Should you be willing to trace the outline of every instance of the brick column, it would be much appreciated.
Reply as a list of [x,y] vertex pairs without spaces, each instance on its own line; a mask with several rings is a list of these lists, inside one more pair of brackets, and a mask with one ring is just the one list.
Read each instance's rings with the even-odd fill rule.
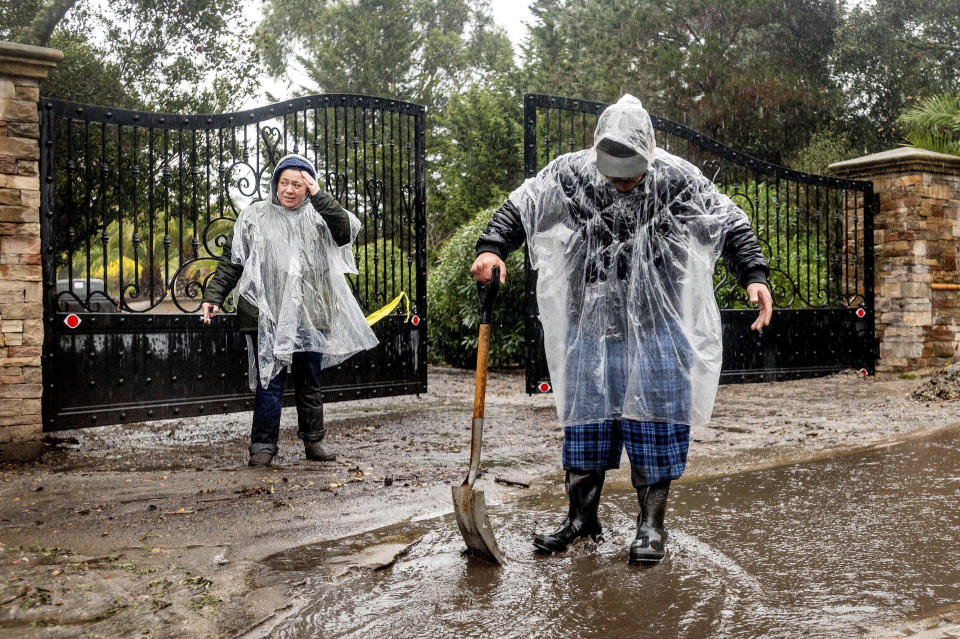
[[39,128],[38,107],[40,82],[63,56],[60,51],[0,41],[0,460],[33,458],[40,454],[42,439],[41,410],[42,381],[41,374],[41,351],[43,340],[43,315],[40,230]]
[[902,372],[947,364],[960,353],[960,292],[960,157],[909,148],[901,148],[830,165],[829,170],[838,176],[872,181],[880,199],[880,211],[875,219],[876,327],[880,348],[877,372]]

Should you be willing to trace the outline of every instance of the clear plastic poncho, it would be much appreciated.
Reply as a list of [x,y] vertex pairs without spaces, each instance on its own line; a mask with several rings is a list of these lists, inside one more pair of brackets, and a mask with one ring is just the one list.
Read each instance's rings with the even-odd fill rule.
[[[238,293],[258,309],[257,353],[250,349],[250,388],[255,391],[257,378],[263,388],[291,361],[294,352],[318,352],[323,354],[322,368],[334,366],[356,353],[374,347],[378,342],[343,275],[357,272],[350,243],[342,247],[337,246],[325,222],[307,197],[297,208],[289,209],[280,204],[276,192],[277,175],[271,181],[271,199],[253,203],[243,210],[235,223],[231,260],[244,266],[237,288]],[[347,212],[350,219],[351,245],[359,232],[361,222],[351,213]]]
[[561,423],[571,425],[618,418],[699,425],[710,420],[722,362],[721,322],[711,278],[728,230],[750,223],[744,212],[689,163],[656,147],[650,118],[637,99],[628,95],[606,110],[599,119],[594,140],[611,138],[646,156],[648,171],[631,192],[622,194],[597,170],[595,148],[560,156],[508,196],[520,212],[532,266],[538,271],[537,294],[547,359]]

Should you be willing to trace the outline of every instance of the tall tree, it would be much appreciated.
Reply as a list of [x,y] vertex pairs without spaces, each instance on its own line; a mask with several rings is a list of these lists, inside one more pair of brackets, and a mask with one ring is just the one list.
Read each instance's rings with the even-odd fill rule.
[[40,40],[33,31],[39,17],[44,15],[45,7],[43,0],[14,0],[0,8],[0,39],[17,41],[31,44],[49,46],[63,51],[65,57],[48,75],[41,86],[43,96],[66,99],[87,103],[97,103],[120,107],[136,108],[141,103],[135,89],[124,81],[119,66],[110,62],[108,53],[103,46],[92,41],[90,35],[93,31],[89,14],[85,7],[79,7],[67,18],[62,18],[57,22],[55,31]]
[[653,112],[689,125],[732,146],[778,162],[802,144],[812,123],[823,117],[829,92],[827,58],[839,16],[836,0],[537,0],[531,8],[535,17],[525,51],[531,88],[609,102],[626,92],[636,93]]
[[873,3],[853,6],[839,34],[833,61],[836,70],[837,82],[843,93],[841,116],[847,129],[864,152],[885,150],[898,143],[903,135],[896,122],[903,109],[913,102],[939,94],[960,92],[960,14],[953,3],[936,0],[877,0]]
[[506,76],[495,77],[476,82],[450,97],[449,101],[435,119],[432,168],[435,178],[430,183],[429,202],[428,245],[437,247],[460,227],[473,219],[478,211],[499,206],[512,189],[519,185],[522,178],[522,97]]
[[418,102],[431,107],[441,107],[447,94],[475,78],[512,66],[512,51],[508,39],[492,21],[486,3],[463,0],[340,0],[303,6],[283,0],[267,0],[264,19],[257,29],[258,46],[269,71],[278,78],[288,75],[288,66],[293,65],[308,76],[307,91],[328,93],[341,92],[373,94]]
[[30,44],[59,47],[65,51],[65,59],[50,75],[42,87],[43,95],[121,106],[180,111],[218,111],[236,107],[253,92],[257,63],[252,43],[252,27],[243,15],[241,6],[231,0],[117,0],[108,4],[84,0],[12,0],[0,10],[0,37]]
[[503,31],[492,22],[486,2],[459,0],[344,0],[306,5],[276,0],[268,0],[264,18],[257,30],[258,47],[269,71],[277,77],[306,77],[299,91],[313,93],[357,93],[401,99],[427,105],[427,151],[431,169],[427,174],[429,247],[438,248],[460,225],[504,196],[520,178],[520,97],[516,90],[512,46]]

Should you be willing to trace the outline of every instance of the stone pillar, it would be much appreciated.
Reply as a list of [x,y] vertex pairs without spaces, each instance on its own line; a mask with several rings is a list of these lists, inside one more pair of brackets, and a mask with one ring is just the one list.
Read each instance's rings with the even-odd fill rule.
[[33,458],[40,454],[42,442],[41,402],[42,389],[41,352],[43,341],[43,313],[40,228],[39,128],[38,107],[40,82],[63,56],[61,51],[0,41],[0,460]]
[[879,348],[878,372],[902,372],[945,365],[956,358],[960,348],[960,215],[960,157],[910,148],[901,148],[830,165],[829,170],[840,177],[872,181],[880,200],[880,209],[874,221],[875,261],[876,328]]

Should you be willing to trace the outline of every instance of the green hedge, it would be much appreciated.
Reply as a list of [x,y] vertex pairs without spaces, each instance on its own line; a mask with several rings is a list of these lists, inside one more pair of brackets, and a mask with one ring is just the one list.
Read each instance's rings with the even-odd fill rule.
[[[475,258],[475,243],[492,216],[492,210],[485,210],[458,229],[440,250],[437,263],[428,272],[427,294],[428,300],[428,349],[430,362],[464,368],[475,367],[478,336],[479,313],[476,283],[468,271]],[[501,286],[496,299],[492,323],[490,355],[489,365],[500,367],[522,366],[524,361],[524,263],[522,250],[517,250],[507,258],[507,283]]]
[[[392,239],[381,239],[354,247],[358,271],[358,275],[348,275],[347,278],[356,294],[365,314],[373,313],[402,292],[406,292],[412,303],[416,300],[417,293],[416,280],[416,262],[412,261],[399,244],[394,244]],[[400,313],[406,309],[402,304],[395,312]],[[379,293],[379,298],[374,298],[374,292]]]

